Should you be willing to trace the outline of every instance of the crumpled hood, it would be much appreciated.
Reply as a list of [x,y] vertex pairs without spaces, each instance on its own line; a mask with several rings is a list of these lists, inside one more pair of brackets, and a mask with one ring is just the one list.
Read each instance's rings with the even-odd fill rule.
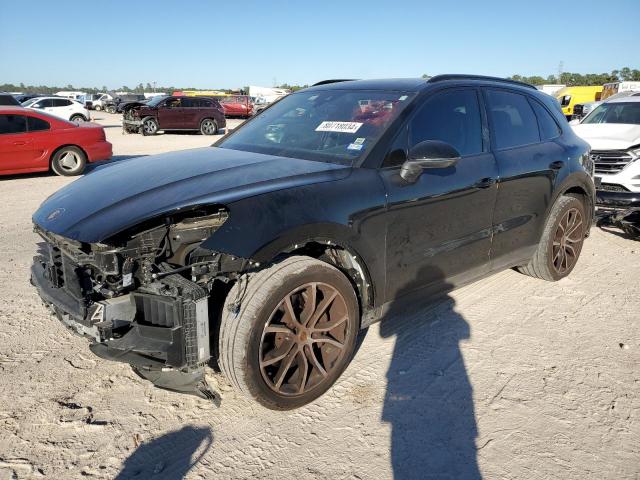
[[584,124],[574,125],[573,129],[575,133],[589,143],[594,150],[625,150],[633,146],[640,144],[640,125],[607,123],[609,124]]
[[147,219],[176,210],[198,205],[224,203],[280,189],[342,178],[349,174],[350,168],[341,165],[252,153],[220,148],[208,147],[150,156],[134,158],[103,166],[68,185],[49,197],[33,215],[33,221],[44,229],[65,237],[89,243],[102,241]]

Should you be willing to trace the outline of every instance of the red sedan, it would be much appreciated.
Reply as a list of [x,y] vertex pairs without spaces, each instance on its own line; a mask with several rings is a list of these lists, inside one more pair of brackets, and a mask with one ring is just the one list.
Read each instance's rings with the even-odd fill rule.
[[93,123],[85,123],[77,124],[37,111],[20,107],[2,106],[0,110],[0,175],[47,171],[51,170],[59,175],[69,176],[81,174],[87,163],[110,159],[112,155],[112,146],[106,139],[103,127]]
[[253,105],[250,100],[250,97],[245,95],[232,95],[226,96],[217,97],[224,110],[225,116],[234,116],[246,118],[250,117],[253,113]]

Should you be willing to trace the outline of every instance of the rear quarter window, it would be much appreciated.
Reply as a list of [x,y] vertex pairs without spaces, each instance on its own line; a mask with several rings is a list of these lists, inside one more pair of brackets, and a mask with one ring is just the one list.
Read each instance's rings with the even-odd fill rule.
[[50,129],[50,124],[46,121],[42,119],[34,117],[27,117],[27,125],[29,131],[44,131]]
[[536,100],[530,99],[530,103],[533,108],[538,121],[541,140],[544,141],[550,140],[557,137],[561,134],[561,129],[549,112],[539,103]]
[[506,149],[540,142],[540,138],[537,120],[533,110],[526,97],[521,94],[499,90],[487,90],[488,105],[492,128],[497,149]]

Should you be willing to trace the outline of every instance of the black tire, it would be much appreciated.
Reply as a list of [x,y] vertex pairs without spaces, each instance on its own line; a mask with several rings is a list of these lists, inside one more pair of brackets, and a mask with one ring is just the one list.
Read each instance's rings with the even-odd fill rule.
[[[529,276],[549,281],[557,281],[569,275],[577,263],[588,227],[587,222],[587,217],[584,204],[579,198],[572,196],[561,196],[552,207],[536,252],[527,266],[518,267],[518,271]],[[571,222],[572,214],[576,215],[573,222],[567,227],[563,225],[565,221]],[[565,232],[569,232],[569,238],[561,239]]]
[[116,107],[111,105],[107,105],[109,106],[105,107],[105,111],[110,114],[115,114],[116,112]]
[[200,130],[201,134],[206,135],[214,135],[218,134],[218,125],[216,119],[205,118],[207,119],[203,119],[200,125]]
[[70,121],[74,123],[78,123],[87,122],[88,120],[87,118],[80,114],[75,114],[70,117]]
[[141,131],[144,136],[148,136],[155,135],[158,131],[159,126],[157,121],[153,118],[147,118],[143,120],[141,127]]
[[98,105],[97,105],[93,108],[97,111],[101,111],[102,110],[102,106]]
[[[328,390],[343,372],[353,355],[359,328],[359,313],[358,302],[352,285],[342,272],[327,263],[308,257],[297,256],[288,258],[250,276],[249,281],[240,281],[232,287],[223,306],[219,337],[219,364],[223,373],[237,389],[271,410],[287,410],[296,408],[311,402]],[[315,327],[319,329],[338,322],[332,313],[336,301],[344,313],[336,313],[337,317],[347,317],[340,337],[342,347],[338,348],[324,341],[336,338],[333,333],[308,333],[308,337],[299,331],[291,336],[285,333],[279,347],[276,342],[280,333],[268,332],[266,327],[273,329],[282,329],[273,320],[283,302],[294,295],[307,285],[318,285],[314,295],[319,312],[328,312],[315,321],[309,332]],[[282,375],[283,380],[289,374],[287,382],[299,383],[304,392],[286,392],[284,381],[280,391],[276,391],[275,381],[284,363],[292,354],[297,363],[289,362]],[[277,350],[283,352],[284,341],[291,344],[281,360],[268,367],[261,360]],[[300,296],[304,303],[296,303],[298,325],[305,323],[304,316],[307,305],[308,291],[306,297]],[[321,307],[328,297],[324,295],[325,287],[341,295],[323,311]],[[273,382],[268,381],[269,368],[278,369]],[[312,306],[307,321],[312,322],[316,306]],[[268,338],[274,338],[274,345],[264,349]],[[310,360],[312,356],[319,368],[314,367]],[[308,364],[303,373],[300,362]],[[236,299],[240,299],[239,308],[234,308]],[[285,313],[279,320],[287,322]],[[336,359],[326,361],[332,354]]]
[[77,147],[70,146],[66,146],[55,152],[51,160],[51,168],[56,175],[65,176],[74,176],[83,173],[86,165],[87,158],[83,151]]

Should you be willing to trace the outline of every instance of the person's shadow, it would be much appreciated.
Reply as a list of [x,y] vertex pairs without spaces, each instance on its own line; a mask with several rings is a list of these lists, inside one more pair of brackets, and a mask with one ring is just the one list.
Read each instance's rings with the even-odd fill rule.
[[122,470],[116,478],[117,480],[134,479],[166,479],[176,480],[184,478],[190,469],[197,464],[211,446],[213,442],[213,436],[210,428],[195,428],[191,426],[186,426],[179,430],[168,433],[147,443],[142,443],[125,462]]
[[[477,464],[475,440],[477,432],[471,386],[458,343],[470,337],[470,329],[463,317],[454,310],[455,302],[445,293],[426,303],[430,297],[429,292],[418,292],[410,302],[412,307],[401,306],[400,300],[394,303],[380,324],[380,336],[385,337],[396,336],[393,356],[387,374],[388,381],[382,420],[390,423],[392,428],[391,449],[392,468],[395,480],[414,479],[449,479],[464,480],[482,478]],[[407,292],[414,290],[410,284],[402,291]]]

